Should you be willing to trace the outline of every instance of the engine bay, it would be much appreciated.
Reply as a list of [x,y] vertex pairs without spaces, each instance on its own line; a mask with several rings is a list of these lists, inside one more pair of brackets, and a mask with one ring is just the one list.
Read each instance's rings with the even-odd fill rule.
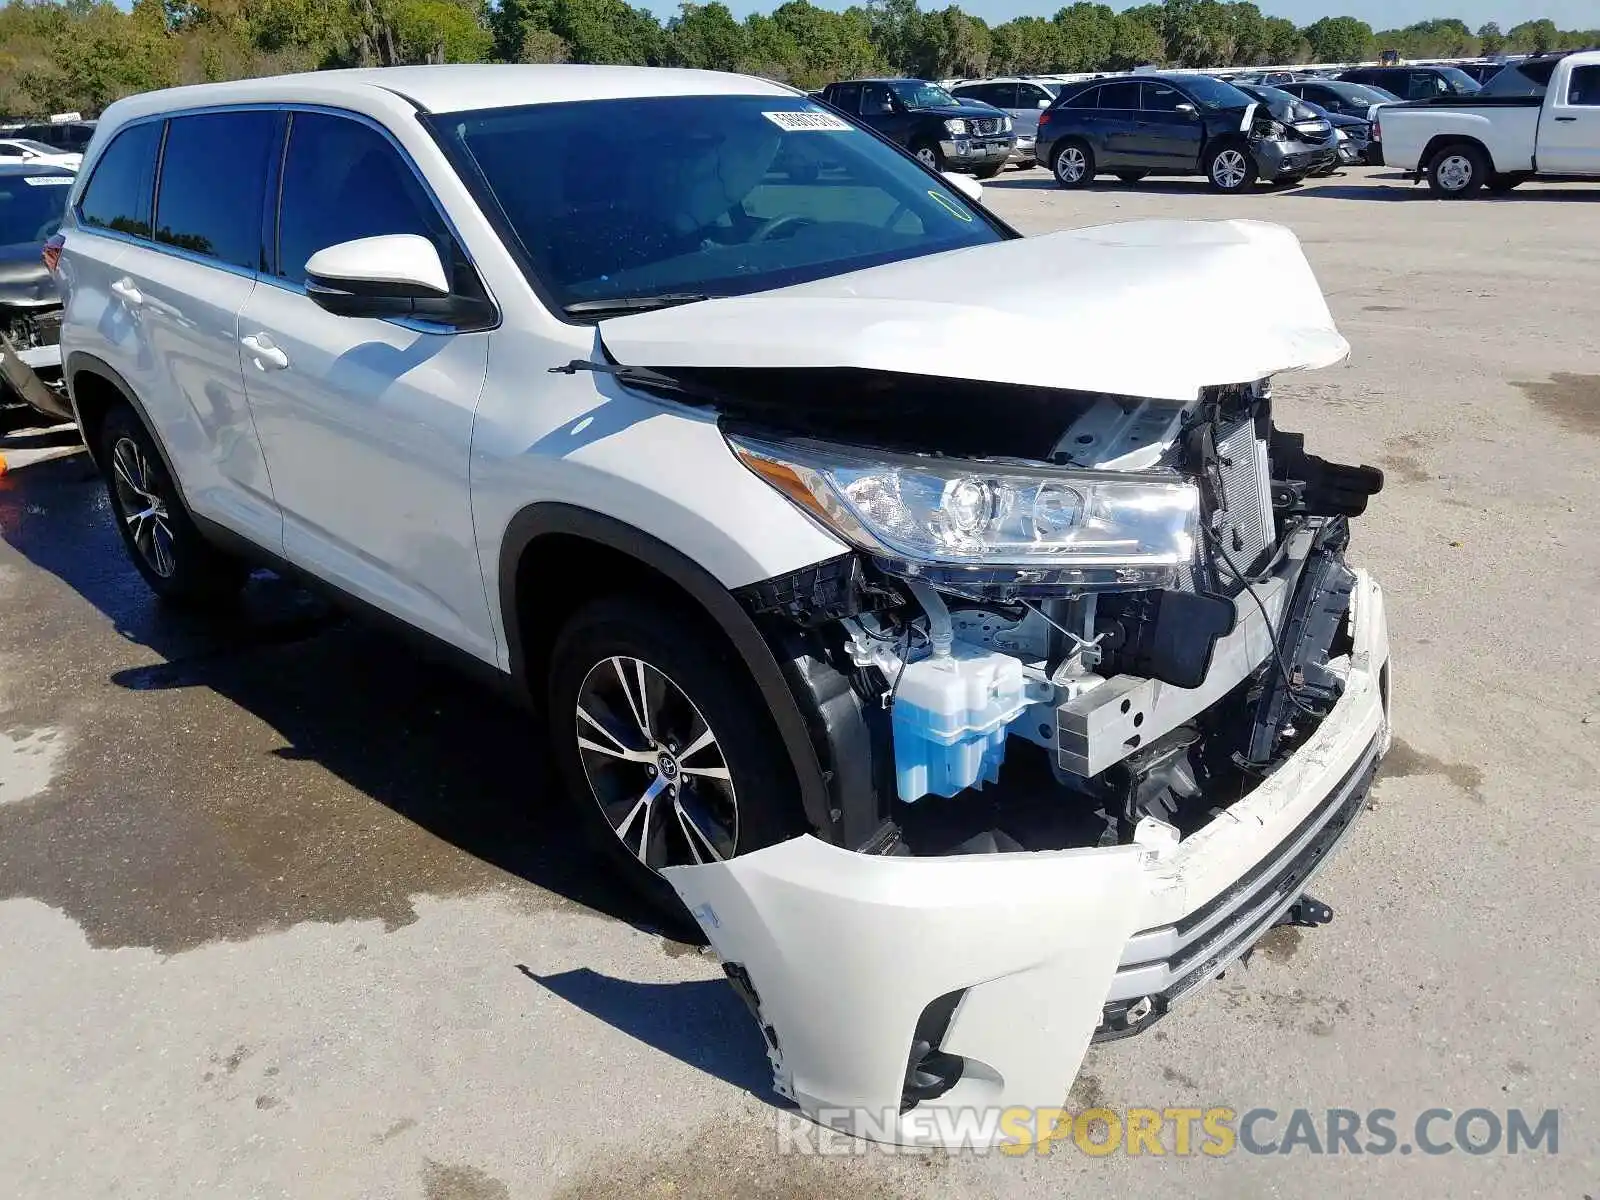
[[967,572],[946,577],[861,551],[744,590],[740,597],[776,647],[801,701],[832,791],[841,844],[870,853],[941,855],[1175,842],[1248,794],[1315,731],[1340,696],[1349,666],[1349,608],[1355,576],[1344,561],[1351,519],[1384,482],[1377,468],[1333,464],[1305,452],[1302,437],[1273,427],[1268,385],[1209,388],[1190,406],[1109,396],[1075,397],[1043,460],[1096,471],[1166,473],[1194,483],[1201,497],[1193,556],[1160,579],[1078,587],[1033,582],[1026,572]]

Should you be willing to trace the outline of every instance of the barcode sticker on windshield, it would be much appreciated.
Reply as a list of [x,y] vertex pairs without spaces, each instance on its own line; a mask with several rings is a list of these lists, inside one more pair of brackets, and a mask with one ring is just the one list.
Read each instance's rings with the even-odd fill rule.
[[832,114],[816,110],[798,111],[764,111],[763,115],[786,132],[818,131],[849,131],[854,128],[846,121]]
[[70,186],[74,181],[74,176],[23,176],[24,183],[30,186]]

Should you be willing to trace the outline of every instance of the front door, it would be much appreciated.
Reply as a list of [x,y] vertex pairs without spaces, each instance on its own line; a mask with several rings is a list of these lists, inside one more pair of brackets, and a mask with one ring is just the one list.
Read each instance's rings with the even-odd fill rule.
[[908,145],[912,121],[908,112],[896,99],[889,88],[881,83],[868,83],[862,85],[861,119],[864,123],[900,145]]
[[1147,81],[1141,84],[1141,138],[1149,168],[1157,170],[1192,170],[1198,165],[1202,140],[1202,127],[1195,108],[1181,93],[1167,84]]
[[1553,79],[1541,117],[1537,145],[1537,164],[1540,172],[1600,176],[1600,65],[1583,65],[1572,68],[1564,82],[1558,69]]
[[417,322],[332,316],[304,293],[305,265],[311,254],[332,244],[381,234],[415,233],[434,241],[448,270],[470,272],[436,206],[395,144],[380,130],[354,117],[296,111],[289,119],[272,265],[238,316],[246,385],[284,521],[284,554],[291,562],[420,629],[488,660],[495,654],[469,509],[468,462],[475,410],[487,367],[488,335]]

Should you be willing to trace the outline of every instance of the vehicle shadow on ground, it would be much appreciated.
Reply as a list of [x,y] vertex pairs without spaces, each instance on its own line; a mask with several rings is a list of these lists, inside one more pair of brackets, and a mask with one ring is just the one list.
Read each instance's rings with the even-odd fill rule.
[[[149,655],[104,650],[105,630],[96,621],[51,627],[61,639],[78,638],[109,660],[93,667],[129,693],[208,688],[273,728],[285,744],[269,753],[288,763],[315,763],[338,780],[259,771],[259,750],[242,750],[212,736],[208,762],[166,765],[147,779],[140,773],[144,757],[133,735],[112,753],[129,761],[128,777],[115,781],[135,806],[134,789],[161,790],[161,800],[210,818],[236,778],[253,778],[258,802],[280,826],[306,829],[303,839],[334,838],[356,866],[341,883],[340,908],[313,911],[291,877],[261,904],[275,921],[286,915],[315,919],[393,915],[393,893],[450,891],[497,886],[497,873],[467,864],[439,845],[363,815],[359,799],[339,795],[339,780],[460,851],[568,900],[655,932],[663,928],[633,895],[615,886],[593,861],[560,795],[538,720],[488,687],[423,657],[408,643],[356,621],[270,572],[256,572],[233,611],[212,615],[176,611],[155,601],[129,561],[108,513],[101,483],[86,455],[33,463],[0,478],[0,536],[31,563],[65,583],[110,621],[119,637],[160,655],[157,665],[134,665]],[[90,697],[88,703],[115,710],[118,728],[146,721],[123,702]],[[64,623],[77,608],[44,599],[45,618]],[[107,845],[102,861],[114,863],[143,848]],[[261,913],[226,914],[242,929]],[[311,857],[323,848],[307,841],[299,856]],[[252,852],[247,839],[235,849],[242,861]],[[127,866],[130,880],[147,864]]]
[[782,1105],[787,1103],[773,1091],[770,1067],[761,1036],[749,1011],[724,978],[666,983],[642,983],[608,977],[585,967],[542,977],[520,963],[517,970],[558,997],[646,1045],[743,1090],[767,1103]]

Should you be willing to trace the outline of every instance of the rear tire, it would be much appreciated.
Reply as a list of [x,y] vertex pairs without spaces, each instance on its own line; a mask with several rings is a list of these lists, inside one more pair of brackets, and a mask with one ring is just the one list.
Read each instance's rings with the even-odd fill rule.
[[1231,194],[1246,191],[1256,182],[1258,171],[1255,161],[1247,146],[1240,143],[1231,142],[1222,144],[1211,151],[1206,160],[1205,169],[1208,184],[1215,191]]
[[1081,139],[1071,138],[1064,141],[1056,150],[1050,167],[1058,186],[1071,191],[1086,187],[1092,182],[1095,174],[1095,166],[1092,148]]
[[1460,199],[1471,195],[1488,182],[1491,172],[1486,154],[1477,146],[1466,143],[1457,143],[1440,148],[1429,164],[1427,175],[1431,191],[1438,197],[1444,199]]
[[975,169],[974,173],[974,177],[978,180],[982,181],[991,179],[1000,174],[1006,164],[1001,163]]
[[761,694],[736,656],[689,615],[630,594],[592,601],[569,620],[555,642],[548,685],[550,735],[569,798],[594,850],[684,938],[704,939],[658,868],[730,857],[783,841],[806,830],[796,777]]
[[153,591],[165,602],[186,607],[223,607],[232,601],[249,576],[247,565],[208,543],[193,521],[148,429],[128,405],[117,405],[106,415],[99,432],[98,459],[107,488],[111,510],[133,564]]

